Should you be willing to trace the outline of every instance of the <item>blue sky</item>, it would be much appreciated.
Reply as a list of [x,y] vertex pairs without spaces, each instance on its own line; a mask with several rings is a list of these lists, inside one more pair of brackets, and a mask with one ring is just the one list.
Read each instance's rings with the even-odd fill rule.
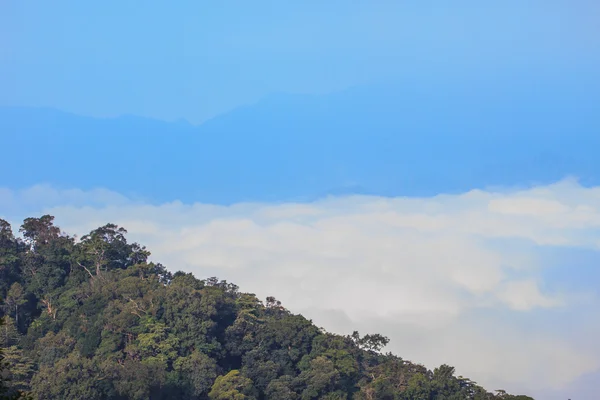
[[273,91],[324,93],[366,83],[387,83],[406,75],[435,76],[439,79],[498,80],[501,85],[514,74],[529,78],[545,75],[558,80],[594,74],[600,57],[600,36],[597,25],[598,5],[594,0],[550,1],[533,0],[524,3],[514,0],[485,4],[475,1],[441,2],[358,1],[354,2],[309,0],[300,2],[259,1],[247,2],[222,1],[204,2],[182,1],[174,5],[156,1],[105,1],[92,4],[61,0],[52,2],[3,2],[0,17],[0,87],[0,104],[49,106],[86,115],[109,116],[132,114],[169,120],[183,118],[199,122],[243,104],[250,103]]
[[[0,216],[18,226],[22,217],[51,212],[64,230],[80,235],[108,221],[125,226],[133,239],[148,245],[157,259],[173,269],[186,269],[201,277],[217,275],[263,297],[274,295],[293,311],[302,312],[327,329],[343,333],[377,329],[391,338],[390,350],[431,367],[444,363],[456,365],[458,372],[490,387],[530,393],[544,399],[592,399],[600,389],[598,257],[600,248],[600,117],[596,109],[600,101],[600,2],[589,0],[545,0],[488,2],[318,1],[187,2],[127,1],[58,1],[4,1],[0,6],[0,132],[5,168],[0,169]],[[364,298],[376,299],[377,311],[364,302]]]

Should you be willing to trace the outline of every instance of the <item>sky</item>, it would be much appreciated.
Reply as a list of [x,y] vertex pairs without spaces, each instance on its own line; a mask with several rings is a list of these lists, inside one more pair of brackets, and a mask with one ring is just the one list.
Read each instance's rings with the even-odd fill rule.
[[227,0],[203,2],[183,1],[172,4],[156,1],[103,1],[92,4],[76,1],[35,1],[23,2],[8,0],[0,4],[0,104],[54,107],[84,115],[107,116],[130,114],[169,120],[185,119],[198,123],[243,104],[251,103],[272,92],[326,93],[359,84],[389,82],[408,74],[453,79],[507,79],[516,74],[528,77],[546,75],[560,80],[576,72],[578,76],[595,73],[600,56],[600,34],[597,22],[600,7],[595,0],[532,0],[525,3],[515,0],[482,3],[473,0],[412,2],[398,1],[259,1],[245,2]]
[[598,258],[600,247],[600,165],[595,153],[600,122],[594,104],[600,104],[600,2],[592,0],[470,1],[263,1],[182,1],[171,4],[155,1],[6,1],[0,3],[0,138],[6,166],[0,172],[0,217],[10,220],[16,230],[23,218],[50,212],[64,231],[81,235],[109,221],[124,226],[132,239],[148,246],[154,258],[171,269],[191,271],[201,278],[216,275],[262,297],[274,295],[289,309],[307,316],[328,330],[341,333],[377,331],[390,337],[389,351],[432,368],[446,362],[486,387],[530,394],[539,399],[594,399],[600,388],[600,314]]

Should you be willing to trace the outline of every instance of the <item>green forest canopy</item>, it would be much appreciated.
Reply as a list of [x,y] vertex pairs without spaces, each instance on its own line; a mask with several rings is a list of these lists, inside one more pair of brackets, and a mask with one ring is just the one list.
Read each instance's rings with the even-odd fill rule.
[[21,238],[15,237],[9,223],[0,218],[0,295],[2,299],[0,337],[3,364],[0,379],[0,398],[68,399],[75,400],[207,399],[216,400],[241,399],[297,400],[314,399],[398,400],[527,399],[531,397],[510,395],[501,390],[490,393],[468,379],[455,376],[453,366],[442,365],[432,371],[394,355],[380,353],[389,340],[380,334],[340,336],[326,332],[302,316],[293,314],[271,296],[263,303],[253,294],[239,292],[237,285],[213,278],[200,280],[185,272],[170,273],[164,266],[148,261],[149,253],[142,245],[127,242],[125,229],[108,223],[78,240],[61,232],[50,215],[38,218],[26,218],[20,229]]

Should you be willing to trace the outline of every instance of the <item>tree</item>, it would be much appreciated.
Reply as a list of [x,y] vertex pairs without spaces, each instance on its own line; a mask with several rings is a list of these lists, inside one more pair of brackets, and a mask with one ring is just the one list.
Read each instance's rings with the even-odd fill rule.
[[196,351],[186,357],[181,357],[176,360],[174,364],[174,369],[180,373],[182,380],[187,381],[190,387],[191,395],[200,398],[207,395],[218,375],[217,373],[218,367],[215,360],[200,352]]
[[[13,359],[12,348],[5,350],[4,346],[0,346],[0,400],[30,400],[30,396],[26,393],[19,390],[19,386],[22,382],[18,381],[16,382],[12,380],[15,377],[12,370]],[[0,317],[0,330],[4,329],[5,320]],[[16,376],[17,378],[21,377],[19,369]],[[27,372],[31,372],[29,369]]]
[[0,218],[0,243],[4,245],[7,242],[11,242],[14,240],[14,236],[12,230],[12,228],[9,222],[5,220]]
[[21,284],[14,282],[8,292],[6,297],[5,304],[6,313],[12,316],[15,320],[15,325],[18,326],[19,322],[19,307],[25,304],[27,301],[25,297],[25,292]]
[[28,292],[32,293],[39,298],[44,298],[56,289],[64,285],[71,268],[71,262],[70,258],[74,241],[68,236],[61,234],[60,228],[53,225],[54,217],[45,215],[40,218],[27,218],[21,226],[20,231],[23,235],[27,249],[22,258],[22,281],[25,285]]
[[33,378],[31,383],[33,395],[39,400],[69,399],[76,400],[99,400],[105,398],[102,392],[101,379],[98,367],[92,360],[84,357],[75,352],[69,354],[67,357],[57,361],[54,366],[46,365],[41,366],[39,371]]
[[82,237],[78,247],[79,252],[76,262],[93,280],[102,277],[102,273],[108,271],[118,269],[124,269],[130,266],[146,262],[150,253],[143,247],[135,243],[129,245],[124,235],[128,232],[125,229],[114,224],[108,224],[97,229]]
[[41,245],[48,244],[53,239],[57,238],[60,234],[60,228],[53,225],[54,217],[49,215],[44,215],[39,218],[26,218],[20,229],[20,231],[25,239],[26,242],[34,252]]
[[379,334],[368,334],[362,337],[359,336],[361,335],[355,330],[351,336],[356,345],[363,349],[370,351],[378,352],[389,343],[389,338]]
[[429,379],[425,375],[421,373],[417,373],[410,378],[408,382],[408,386],[402,394],[402,399],[407,400],[429,400],[431,397],[431,385]]
[[24,354],[23,350],[14,345],[4,349],[4,361],[8,369],[8,387],[15,393],[25,392],[29,390],[29,384],[34,372],[34,367],[31,359]]
[[0,328],[0,347],[6,348],[17,344],[20,336],[15,326],[15,323],[13,319],[7,315],[0,319],[2,320]]
[[37,355],[38,365],[51,367],[59,360],[67,357],[73,350],[76,344],[76,340],[70,336],[64,331],[60,331],[59,333],[49,332],[43,337],[36,342],[34,350]]
[[160,393],[165,384],[167,377],[167,373],[163,364],[154,360],[145,362],[136,360],[127,359],[121,365],[106,363],[104,366],[104,375],[113,383],[118,394],[128,400],[143,400],[161,397],[156,395]]
[[280,377],[271,381],[268,385],[265,391],[266,399],[271,400],[295,400],[299,398],[299,395],[295,392],[294,388],[295,384],[293,376],[288,375],[284,375]]
[[169,333],[165,324],[155,321],[151,318],[146,318],[142,325],[143,332],[139,333],[135,341],[126,351],[145,361],[156,362],[162,363],[166,367],[174,360],[177,355],[178,339],[177,337]]
[[467,395],[465,386],[461,386],[460,381],[454,376],[455,368],[448,365],[444,364],[434,370],[431,385],[433,396],[440,399],[454,399],[459,400]]
[[[8,384],[7,386],[8,376],[8,370],[5,359],[3,347],[5,346],[0,346],[0,400],[4,400],[8,398],[7,394],[8,390]],[[0,319],[0,328],[2,328],[5,323],[4,319]]]
[[302,399],[315,399],[320,398],[328,393],[336,391],[340,378],[340,373],[335,368],[333,362],[324,357],[320,356],[312,360],[308,369],[302,372],[299,377],[299,380],[304,383],[305,387],[302,393]]
[[10,286],[15,282],[19,281],[20,277],[20,257],[24,249],[22,242],[16,239],[13,234],[11,226],[7,221],[0,219],[0,296],[5,297]]
[[217,377],[213,386],[209,394],[209,398],[212,400],[251,400],[256,399],[256,394],[253,386],[253,382],[249,379],[240,374],[239,370],[233,370],[226,374],[227,375]]

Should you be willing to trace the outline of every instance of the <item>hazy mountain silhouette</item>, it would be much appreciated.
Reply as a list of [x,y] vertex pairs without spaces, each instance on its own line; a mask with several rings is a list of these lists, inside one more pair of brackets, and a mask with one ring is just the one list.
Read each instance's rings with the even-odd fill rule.
[[[0,186],[23,187],[43,182],[65,187],[91,188],[100,186],[126,193],[137,193],[158,201],[177,199],[221,203],[244,201],[279,201],[293,199],[308,199],[329,194],[431,195],[442,192],[457,192],[481,187],[554,182],[568,175],[578,176],[584,184],[600,184],[600,159],[596,154],[600,144],[600,117],[594,108],[600,97],[594,87],[559,86],[550,82],[519,82],[510,86],[474,84],[406,82],[394,85],[361,87],[323,96],[280,94],[269,96],[256,104],[236,109],[196,127],[182,120],[172,123],[131,116],[109,119],[89,118],[49,109],[8,107],[0,108],[0,131],[3,162]],[[38,170],[21,167],[34,160],[45,167]],[[533,101],[544,93],[545,102]]]

